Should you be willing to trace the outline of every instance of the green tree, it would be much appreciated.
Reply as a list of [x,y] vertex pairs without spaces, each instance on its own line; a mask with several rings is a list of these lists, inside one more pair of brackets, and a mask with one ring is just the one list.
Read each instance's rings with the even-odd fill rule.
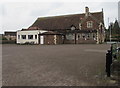
[[112,34],[120,34],[120,29],[117,19],[114,24],[112,32],[114,33]]
[[3,36],[2,37],[2,40],[6,40],[8,39]]
[[109,39],[110,35],[110,30],[111,32],[112,37],[111,35],[113,41],[114,40],[120,41],[120,28],[117,20],[116,19],[114,23],[111,22],[108,28],[108,30],[106,30],[106,34],[107,34],[106,38]]

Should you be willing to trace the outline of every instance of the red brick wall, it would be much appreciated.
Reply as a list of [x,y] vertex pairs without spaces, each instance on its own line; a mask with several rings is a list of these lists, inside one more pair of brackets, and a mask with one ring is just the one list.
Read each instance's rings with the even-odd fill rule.
[[[96,21],[93,18],[89,17],[82,23],[81,29],[89,29],[89,28],[87,28],[87,21],[93,21],[93,28],[92,29],[98,29],[99,28],[99,24],[98,23],[96,23]],[[90,29],[91,29],[91,28]]]
[[[76,44],[96,44],[96,40],[86,40],[80,39],[82,40],[76,40]],[[65,44],[75,44],[75,40],[65,40]]]
[[44,35],[44,44],[49,45],[55,44],[54,43],[54,36],[52,35]]
[[77,44],[96,44],[96,41],[94,40],[84,40],[80,39],[82,40],[77,40]]
[[75,44],[75,40],[68,40],[66,39],[64,43],[67,44]]
[[[54,35],[44,35],[44,44],[47,45],[54,45],[55,44]],[[62,36],[60,35],[56,35],[56,44],[62,44],[63,43]]]
[[63,44],[62,35],[56,35],[57,39],[56,42],[57,40],[57,44]]

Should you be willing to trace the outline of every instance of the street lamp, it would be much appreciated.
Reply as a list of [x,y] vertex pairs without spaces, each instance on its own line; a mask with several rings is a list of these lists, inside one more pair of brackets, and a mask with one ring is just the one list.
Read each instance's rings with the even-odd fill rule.
[[112,25],[110,23],[110,43],[111,41],[111,31],[112,27],[111,29]]

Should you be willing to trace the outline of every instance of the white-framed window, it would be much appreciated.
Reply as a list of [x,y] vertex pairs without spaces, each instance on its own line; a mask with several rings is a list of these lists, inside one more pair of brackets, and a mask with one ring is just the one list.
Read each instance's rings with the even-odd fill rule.
[[26,39],[26,35],[21,35],[22,39]]
[[93,21],[87,21],[87,28],[93,28]]
[[70,34],[72,33],[66,35],[66,39],[70,40],[74,40],[75,37],[74,34]]
[[33,39],[33,35],[28,35],[28,39]]

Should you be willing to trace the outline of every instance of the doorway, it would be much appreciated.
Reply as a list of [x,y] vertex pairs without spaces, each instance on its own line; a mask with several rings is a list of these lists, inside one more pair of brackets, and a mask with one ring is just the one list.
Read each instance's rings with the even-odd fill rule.
[[44,36],[40,36],[40,44],[44,44]]

